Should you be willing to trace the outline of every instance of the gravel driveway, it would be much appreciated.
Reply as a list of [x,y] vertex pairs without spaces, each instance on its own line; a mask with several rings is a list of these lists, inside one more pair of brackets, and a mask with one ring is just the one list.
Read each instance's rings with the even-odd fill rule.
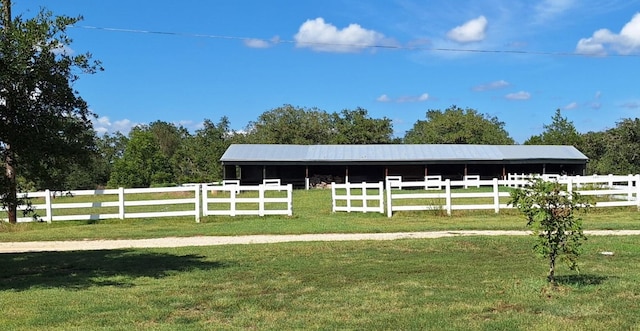
[[[53,251],[105,250],[110,249],[201,246],[227,245],[246,244],[258,244],[292,242],[329,241],[378,240],[420,239],[465,236],[521,236],[530,235],[529,231],[496,231],[473,230],[469,231],[444,231],[422,232],[384,233],[333,234],[270,235],[222,236],[175,237],[146,239],[120,240],[97,240],[63,241],[13,242],[0,242],[0,253],[42,252]],[[603,236],[640,235],[640,230],[601,230],[597,231],[584,231],[587,236]]]

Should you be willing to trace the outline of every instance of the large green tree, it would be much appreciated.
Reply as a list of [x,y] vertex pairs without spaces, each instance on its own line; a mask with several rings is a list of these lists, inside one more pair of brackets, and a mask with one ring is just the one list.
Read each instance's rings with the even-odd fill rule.
[[154,133],[150,130],[148,126],[139,126],[132,129],[129,136],[123,155],[114,162],[109,181],[107,186],[114,187],[148,187],[154,184],[163,184],[171,182],[173,180],[171,167],[169,158],[163,152]]
[[580,145],[578,147],[590,160],[588,164],[588,169],[589,173],[609,174],[635,174],[640,173],[640,119],[636,118],[634,119],[624,119],[617,123],[616,127],[602,132],[590,132],[583,135]]
[[0,199],[3,206],[7,208],[9,221],[13,223],[17,222],[17,206],[22,202],[17,195],[18,189],[17,174],[29,181],[37,182],[54,189],[61,186],[63,181],[56,175],[76,165],[85,163],[93,147],[94,136],[90,119],[92,115],[86,103],[73,88],[73,84],[79,77],[79,73],[93,73],[101,68],[99,63],[91,61],[91,54],[74,55],[67,51],[72,41],[66,34],[67,27],[79,21],[80,17],[55,16],[50,12],[43,9],[33,18],[12,17],[10,0],[1,0],[0,5],[1,16],[0,49],[0,161],[6,170],[0,179]]
[[315,108],[308,109],[289,105],[284,105],[261,114],[256,121],[250,122],[247,128],[246,142],[250,143],[271,144],[327,144],[331,138],[330,117],[326,112]]
[[195,135],[187,137],[186,140],[176,152],[172,160],[174,168],[177,183],[194,182],[208,182],[217,181],[222,179],[222,167],[219,161],[229,145],[235,134],[229,128],[230,123],[227,117],[222,117],[216,125],[211,120],[207,119],[203,122],[203,128],[196,131]]
[[329,142],[333,144],[373,144],[390,143],[394,140],[392,139],[393,131],[392,121],[388,118],[376,119],[370,117],[367,110],[362,108],[358,108],[354,110],[345,109],[338,113],[332,113],[330,117],[331,121],[331,128],[333,133]]
[[566,118],[562,116],[560,109],[557,109],[552,118],[552,122],[543,126],[544,130],[541,134],[530,137],[524,144],[527,145],[571,145],[578,148],[582,142],[582,136],[576,129],[573,123]]
[[504,128],[505,124],[494,117],[482,114],[471,108],[463,109],[454,105],[444,111],[436,110],[429,110],[426,114],[426,120],[419,120],[414,124],[413,128],[406,132],[404,142],[410,144],[487,144],[496,145],[505,144],[507,145],[514,144],[514,140],[510,137],[508,133]]

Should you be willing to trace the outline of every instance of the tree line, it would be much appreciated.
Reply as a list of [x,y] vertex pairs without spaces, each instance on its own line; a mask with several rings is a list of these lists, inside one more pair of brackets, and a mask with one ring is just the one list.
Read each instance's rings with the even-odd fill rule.
[[[307,108],[284,105],[261,114],[242,131],[231,130],[229,120],[224,116],[216,123],[206,119],[202,127],[191,134],[185,127],[162,121],[134,127],[127,136],[120,133],[95,135],[90,161],[81,167],[77,165],[70,171],[57,173],[63,179],[55,189],[90,189],[98,187],[144,187],[170,185],[183,183],[220,181],[222,174],[222,167],[219,160],[230,144],[392,144],[515,144],[504,127],[504,123],[470,108],[464,109],[455,106],[442,110],[428,110],[424,120],[418,120],[403,137],[394,137],[392,122],[389,118],[372,118],[366,109],[360,108],[331,113],[315,108]],[[537,145],[573,145],[590,158],[587,168],[588,173],[615,174],[640,173],[640,119],[625,119],[619,122],[615,128],[600,132],[579,133],[571,122],[557,110],[550,123],[544,125],[543,132],[526,140],[524,144]],[[43,183],[22,178],[27,189],[42,189]]]

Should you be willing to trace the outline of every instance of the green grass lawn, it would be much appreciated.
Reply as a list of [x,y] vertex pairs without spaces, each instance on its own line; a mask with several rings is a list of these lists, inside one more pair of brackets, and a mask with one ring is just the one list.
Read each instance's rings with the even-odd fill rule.
[[[559,287],[554,289],[545,284],[546,262],[532,254],[533,237],[460,237],[425,240],[295,243],[260,245],[242,245],[187,248],[5,254],[0,254],[0,302],[2,306],[0,325],[7,330],[244,330],[248,329],[271,330],[342,329],[365,330],[635,330],[640,328],[640,248],[635,237],[591,237],[586,243],[579,274],[558,268]],[[614,251],[614,256],[603,256],[600,251]]]
[[[0,254],[0,329],[13,330],[239,330],[252,329],[281,330],[302,329],[412,330],[640,330],[640,248],[637,237],[589,237],[580,260],[582,273],[571,272],[560,265],[557,274],[560,286],[553,289],[546,284],[546,261],[536,257],[532,251],[534,237],[460,237],[424,240],[295,243],[125,250]],[[450,217],[440,210],[424,212],[397,212],[392,218],[376,213],[332,213],[330,190],[294,191],[294,216],[207,217],[197,224],[192,217],[9,224],[0,224],[0,241],[112,239],[175,236],[270,234],[385,232],[473,229],[525,229],[525,219],[515,211],[478,211],[454,212]],[[584,216],[586,229],[640,229],[640,213],[634,208],[594,209]],[[603,256],[601,251],[613,251],[614,256]]]

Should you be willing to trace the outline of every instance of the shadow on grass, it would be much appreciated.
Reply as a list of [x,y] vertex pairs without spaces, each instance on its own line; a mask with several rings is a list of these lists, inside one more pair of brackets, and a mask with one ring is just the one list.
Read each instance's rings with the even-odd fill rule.
[[225,263],[206,261],[204,256],[192,255],[176,255],[164,253],[147,252],[138,250],[99,250],[93,251],[53,252],[30,253],[0,254],[0,290],[25,290],[36,287],[45,288],[83,289],[93,286],[112,286],[129,287],[134,285],[134,279],[139,277],[162,278],[179,272],[193,270],[208,270],[226,267]]
[[602,276],[590,274],[577,274],[575,275],[570,275],[556,276],[556,281],[559,285],[563,285],[579,287],[592,286],[596,285],[600,285],[611,277],[606,276]]

